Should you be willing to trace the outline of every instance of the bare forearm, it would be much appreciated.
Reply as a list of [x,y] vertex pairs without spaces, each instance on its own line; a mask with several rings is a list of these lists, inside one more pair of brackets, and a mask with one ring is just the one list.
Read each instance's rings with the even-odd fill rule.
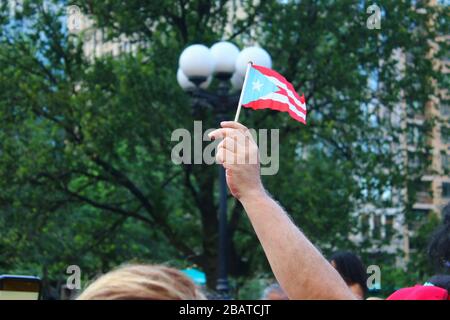
[[250,159],[258,159],[258,149],[255,141],[247,128],[238,122],[221,122],[222,128],[209,133],[211,139],[223,139],[217,147],[216,159],[218,163],[223,164],[226,170],[227,183],[233,196],[240,200],[246,211],[261,243],[274,273],[283,288],[291,299],[353,299],[352,294],[340,276],[292,222],[282,208],[264,192],[260,177],[260,167],[258,163],[251,163]]
[[348,287],[336,271],[294,224],[278,203],[265,193],[240,199],[246,211],[265,252],[277,280],[286,292],[290,299],[354,299]]

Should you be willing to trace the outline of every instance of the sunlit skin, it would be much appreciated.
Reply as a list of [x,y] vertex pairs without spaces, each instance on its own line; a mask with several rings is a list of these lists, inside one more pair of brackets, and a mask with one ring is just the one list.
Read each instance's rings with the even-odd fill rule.
[[261,181],[259,160],[254,163],[246,163],[246,159],[258,159],[258,148],[248,129],[240,123],[234,122],[221,122],[222,128],[217,129],[209,134],[211,139],[222,139],[217,148],[216,158],[217,162],[223,165],[226,171],[227,183],[232,195],[241,202],[260,241],[277,281],[290,299],[356,299],[339,274],[295,225],[280,205],[266,192]]
[[278,291],[274,290],[273,289],[265,298],[265,300],[288,300],[288,299],[287,295],[283,292]]

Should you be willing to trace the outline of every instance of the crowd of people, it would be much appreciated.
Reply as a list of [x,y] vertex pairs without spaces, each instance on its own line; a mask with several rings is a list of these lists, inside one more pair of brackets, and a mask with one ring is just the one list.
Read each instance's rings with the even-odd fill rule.
[[[328,261],[294,223],[282,207],[265,189],[261,181],[259,162],[251,163],[246,160],[258,158],[258,148],[248,129],[239,122],[221,122],[222,127],[208,134],[211,139],[222,139],[217,148],[216,159],[225,168],[228,187],[233,196],[241,202],[263,248],[277,282],[264,291],[262,299],[271,300],[300,299],[367,299],[367,272],[359,257],[350,252],[337,252]],[[89,285],[77,299],[139,299],[162,300],[194,300],[205,299],[205,296],[197,286],[181,272],[165,266],[153,265],[128,265],[112,271],[102,276]],[[450,283],[450,203],[443,210],[443,222],[431,237],[428,253],[431,261],[435,267],[437,273],[424,284],[400,289],[387,298],[392,300],[405,299],[449,299]]]

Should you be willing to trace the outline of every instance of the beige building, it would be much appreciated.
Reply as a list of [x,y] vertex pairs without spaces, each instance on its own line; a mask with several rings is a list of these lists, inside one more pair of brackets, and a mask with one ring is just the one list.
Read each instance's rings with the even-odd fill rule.
[[133,37],[122,35],[113,39],[108,39],[107,34],[102,30],[95,27],[92,19],[88,16],[83,14],[78,6],[69,6],[67,9],[67,25],[69,33],[78,34],[82,36],[84,41],[83,46],[84,55],[92,60],[98,57],[108,55],[117,56],[124,53],[128,53],[135,54],[139,48],[146,47],[146,42],[141,40],[137,37]]
[[[105,55],[117,56],[123,53],[136,53],[139,48],[145,48],[148,44],[137,36],[133,37],[122,35],[112,40],[108,39],[103,30],[95,28],[93,21],[89,16],[83,14],[77,6],[69,6],[67,9],[67,19],[68,31],[77,34],[83,33],[84,43],[83,49],[85,56],[91,59]],[[226,4],[228,12],[229,23],[225,26],[224,35],[224,40],[233,34],[233,28],[236,22],[248,19],[248,15],[243,8],[240,2],[231,1]],[[254,36],[254,31],[252,28],[249,38],[243,40],[248,45],[255,45]],[[258,4],[260,0],[253,0],[254,5]]]
[[[441,215],[443,207],[450,202],[450,105],[441,102],[438,93],[449,96],[446,89],[437,92],[425,106],[409,105],[406,101],[401,103],[393,110],[382,110],[380,116],[389,120],[392,126],[401,128],[404,133],[399,138],[399,143],[392,146],[393,150],[398,150],[398,163],[405,169],[404,173],[408,180],[402,190],[391,190],[388,196],[394,207],[382,208],[369,204],[362,204],[356,214],[360,218],[359,233],[351,236],[352,240],[358,243],[366,239],[371,239],[372,249],[368,250],[374,254],[403,252],[403,256],[396,254],[396,261],[398,266],[404,266],[409,259],[411,253],[416,250],[413,239],[416,231],[432,214]],[[399,74],[403,74],[404,67],[408,60],[407,54],[397,51],[393,58],[398,62]],[[434,67],[440,69],[444,74],[448,74],[450,60],[434,61]],[[416,222],[405,224],[405,209],[409,203],[412,208],[411,215]],[[423,135],[422,127],[432,122],[433,125],[428,135]],[[429,165],[421,176],[415,176],[416,172],[423,172],[421,166],[428,161]],[[450,41],[450,35],[436,40],[441,41]],[[421,144],[427,146],[427,152],[420,148]],[[392,134],[387,130],[385,134]],[[414,188],[415,192],[411,192]]]
[[[433,212],[440,214],[443,207],[450,202],[450,166],[449,162],[450,154],[450,105],[441,102],[437,94],[427,105],[423,114],[417,112],[409,114],[407,121],[407,139],[406,139],[408,154],[408,165],[414,167],[417,161],[417,150],[415,146],[420,139],[426,139],[426,143],[431,149],[430,167],[421,178],[421,185],[416,197],[416,201],[413,205],[413,209],[417,210],[418,214],[426,214]],[[434,124],[429,137],[419,137],[418,128],[424,125],[426,120],[434,120]],[[450,69],[450,60],[435,61],[435,68],[441,69],[444,74],[448,74]],[[439,93],[448,97],[448,92],[446,88],[437,93]],[[438,40],[443,41],[450,41],[450,35]]]
[[[412,169],[418,165],[421,151],[416,148],[421,139],[425,139],[425,143],[430,149],[430,166],[426,169],[425,173],[420,179],[412,207],[413,211],[413,217],[417,219],[417,225],[412,225],[412,230],[408,230],[405,225],[404,236],[404,248],[406,261],[409,259],[409,254],[416,249],[410,243],[410,237],[414,235],[414,228],[420,226],[421,222],[432,214],[436,214],[441,217],[443,207],[450,202],[450,106],[439,99],[438,94],[448,95],[447,89],[443,89],[434,96],[425,107],[424,113],[412,112],[407,112],[407,118],[406,122],[407,130],[406,142],[407,156],[407,166]],[[433,126],[429,136],[424,137],[420,135],[419,130],[421,126],[425,125],[426,121],[433,121]],[[434,61],[434,67],[441,69],[444,74],[449,74],[449,60],[442,61]],[[438,41],[450,40],[449,35]]]

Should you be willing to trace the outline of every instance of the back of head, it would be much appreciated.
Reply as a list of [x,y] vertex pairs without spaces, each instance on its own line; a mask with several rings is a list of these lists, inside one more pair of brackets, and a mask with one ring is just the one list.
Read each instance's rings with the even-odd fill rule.
[[446,290],[450,293],[450,275],[435,275],[431,277],[427,282],[433,284],[434,286],[439,287]]
[[428,255],[431,262],[437,271],[445,273],[450,273],[450,202],[444,208],[442,212],[443,219],[442,223],[433,233],[430,239],[428,250]]
[[359,284],[364,292],[364,295],[367,291],[367,285],[366,283],[367,279],[367,275],[366,270],[362,262],[359,257],[351,252],[344,251],[342,252],[338,252],[332,255],[330,259],[333,265],[347,284],[348,285]]
[[89,285],[78,298],[78,300],[201,300],[205,298],[193,282],[178,270],[164,266],[158,265],[129,265],[121,267],[102,276]]
[[271,285],[265,288],[265,289],[262,296],[262,300],[288,300],[288,298],[286,294],[283,289],[282,289],[278,283],[275,283]]

